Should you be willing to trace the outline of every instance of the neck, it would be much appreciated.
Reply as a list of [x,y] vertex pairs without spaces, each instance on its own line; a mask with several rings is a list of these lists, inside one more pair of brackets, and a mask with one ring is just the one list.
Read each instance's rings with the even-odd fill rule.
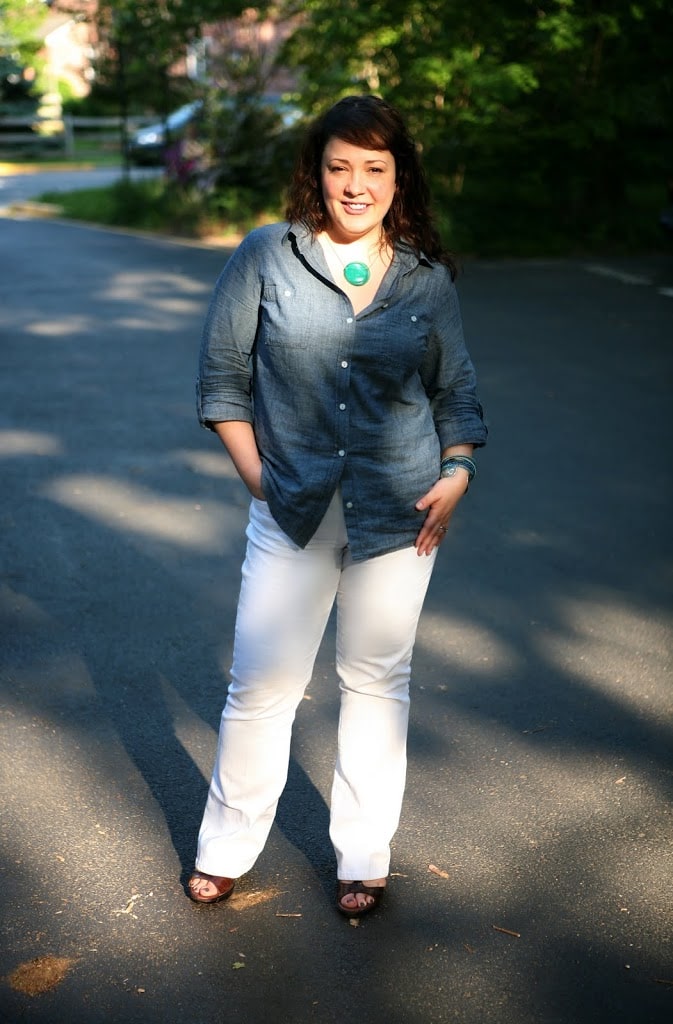
[[381,227],[361,235],[348,236],[336,231],[330,225],[320,233],[333,245],[339,247],[351,247],[361,252],[368,252],[374,253],[384,248],[386,244],[386,239],[383,231]]
[[346,240],[342,238],[334,238],[327,230],[320,234],[336,254],[346,262],[353,260],[362,260],[370,264],[384,258],[388,248],[387,242],[382,233],[375,238],[365,237]]

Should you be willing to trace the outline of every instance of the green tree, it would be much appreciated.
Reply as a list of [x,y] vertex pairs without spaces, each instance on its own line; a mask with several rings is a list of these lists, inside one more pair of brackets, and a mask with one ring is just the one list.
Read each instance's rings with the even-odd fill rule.
[[35,75],[39,62],[37,57],[41,44],[39,31],[48,11],[42,0],[0,0],[0,111],[9,114],[36,107],[37,99],[33,94]]
[[482,218],[482,237],[486,242],[490,225],[496,222],[510,234],[530,232],[542,223],[582,238],[597,225],[613,226],[634,185],[661,182],[671,173],[673,65],[670,59],[673,9],[667,0],[475,0],[470,5],[453,0],[381,0],[365,5],[356,0],[306,0],[304,24],[289,42],[285,56],[302,74],[301,93],[316,111],[339,95],[359,91],[375,91],[403,110],[422,147],[440,205],[453,211],[455,224],[463,217]]
[[203,127],[216,188],[234,187],[265,193],[274,192],[279,195],[289,179],[297,145],[296,134],[291,128],[297,111],[288,108],[279,97],[273,96],[270,87],[277,64],[277,49],[261,30],[265,12],[248,8],[241,18],[220,23],[212,28],[213,51],[208,64],[205,112]]
[[200,38],[203,26],[217,18],[224,18],[238,15],[245,5],[241,0],[100,0],[96,16],[100,45],[96,64],[97,88],[124,96],[128,105],[135,110],[142,109],[166,113],[193,94],[194,87],[186,75],[185,62],[189,47]]

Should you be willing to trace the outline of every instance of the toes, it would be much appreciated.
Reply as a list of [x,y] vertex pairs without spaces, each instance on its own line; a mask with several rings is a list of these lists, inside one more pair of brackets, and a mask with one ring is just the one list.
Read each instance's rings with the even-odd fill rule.
[[198,875],[189,880],[189,888],[193,895],[209,898],[217,895],[217,887],[211,879],[201,875]]
[[361,892],[355,893],[347,893],[341,900],[341,905],[350,910],[360,909],[370,905],[374,901],[371,897]]

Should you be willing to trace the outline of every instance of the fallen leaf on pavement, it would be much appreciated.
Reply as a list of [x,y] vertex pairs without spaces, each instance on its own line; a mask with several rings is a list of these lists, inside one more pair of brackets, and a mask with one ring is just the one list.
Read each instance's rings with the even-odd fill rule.
[[267,902],[281,895],[281,890],[272,887],[265,890],[258,890],[251,892],[235,892],[227,902],[228,909],[233,909],[237,911],[247,909]]
[[15,991],[19,991],[31,996],[41,994],[54,988],[62,982],[76,961],[74,959],[49,956],[44,956],[19,965],[7,978],[10,985]]

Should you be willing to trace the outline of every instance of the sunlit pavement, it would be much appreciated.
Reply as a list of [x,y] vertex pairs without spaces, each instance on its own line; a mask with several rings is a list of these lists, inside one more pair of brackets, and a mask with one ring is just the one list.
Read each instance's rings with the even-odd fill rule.
[[[102,168],[72,166],[57,170],[40,170],[34,165],[17,165],[0,162],[0,213],[9,211],[13,204],[35,199],[45,192],[67,192],[82,188],[95,188],[106,187],[123,177],[125,173],[121,168],[110,167]],[[163,172],[161,168],[130,168],[127,173],[130,180],[140,180],[160,176]]]
[[327,836],[327,810],[335,741],[337,693],[328,634],[297,721],[289,780],[266,851],[228,904],[198,908],[185,897],[229,664],[247,500],[216,440],[196,425],[193,394],[200,327],[223,252],[51,221],[2,219],[0,439],[2,466],[2,689],[0,745],[4,911],[0,957],[0,1018],[34,1024],[267,1024],[450,1024],[669,1024],[673,1005],[671,594],[671,259],[468,263],[460,285],[466,329],[492,431],[476,479],[457,515],[431,586],[416,651],[407,795],[385,908],[353,928],[332,909],[333,863]]

